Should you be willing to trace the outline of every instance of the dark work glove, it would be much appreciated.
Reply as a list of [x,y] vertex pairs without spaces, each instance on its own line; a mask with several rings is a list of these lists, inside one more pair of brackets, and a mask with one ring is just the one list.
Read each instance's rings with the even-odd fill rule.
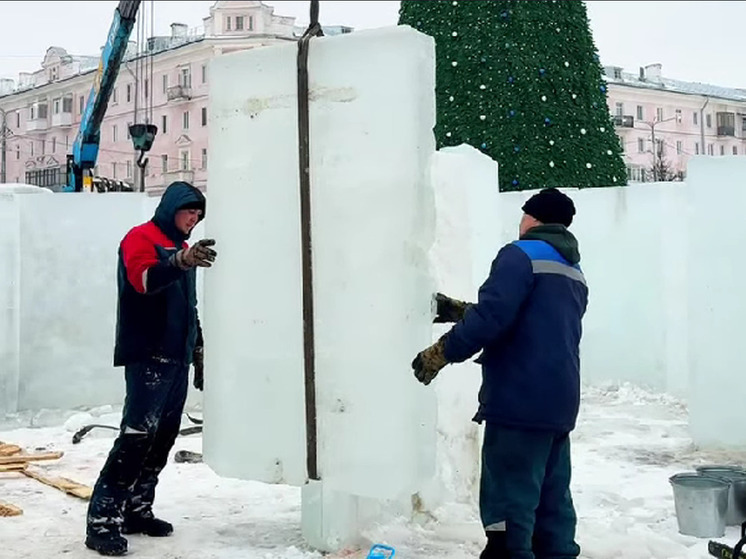
[[434,344],[421,352],[416,356],[411,365],[416,379],[425,385],[429,385],[443,367],[449,364],[444,355],[444,337]]
[[197,242],[191,247],[178,251],[174,257],[176,265],[183,269],[187,269],[195,267],[211,267],[218,253],[214,249],[210,248],[216,244],[215,240],[211,239],[204,239]]
[[204,375],[204,348],[201,346],[197,346],[194,350],[193,355],[194,377],[194,387],[198,390],[203,391]]
[[463,317],[466,310],[470,305],[470,303],[451,298],[441,293],[437,293],[435,297],[437,308],[437,314],[433,321],[435,323],[446,323],[459,322]]

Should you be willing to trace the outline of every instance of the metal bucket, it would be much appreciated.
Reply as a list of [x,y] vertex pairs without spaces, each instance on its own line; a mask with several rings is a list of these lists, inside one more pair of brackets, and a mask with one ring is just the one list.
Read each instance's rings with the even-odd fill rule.
[[746,471],[740,467],[728,466],[701,466],[696,468],[697,472],[701,475],[720,478],[728,481],[730,484],[728,507],[726,515],[726,525],[731,526],[739,526],[746,521]]
[[723,537],[725,533],[725,522],[728,505],[730,483],[722,479],[700,475],[696,473],[681,473],[670,477],[669,481],[673,487],[676,515],[680,534],[702,538],[714,538]]

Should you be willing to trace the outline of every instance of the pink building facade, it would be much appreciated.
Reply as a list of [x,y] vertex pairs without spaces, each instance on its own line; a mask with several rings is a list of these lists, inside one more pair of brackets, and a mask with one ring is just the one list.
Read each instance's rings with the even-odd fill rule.
[[608,90],[607,98],[609,109],[614,118],[616,131],[624,148],[624,155],[630,182],[642,182],[661,179],[652,172],[653,164],[663,159],[673,176],[685,178],[688,159],[695,156],[746,156],[746,90],[727,88],[705,84],[679,81],[662,77],[661,64],[653,64],[640,69],[638,74],[627,73],[618,67],[605,67]]
[[[225,53],[297,40],[300,30],[294,24],[294,18],[275,15],[273,8],[258,1],[217,1],[211,8],[202,28],[190,30],[183,24],[172,24],[171,36],[149,38],[146,45],[133,45],[120,70],[101,129],[100,151],[94,176],[119,181],[136,190],[140,189],[137,159],[129,133],[129,124],[151,122],[158,126],[158,133],[148,157],[144,187],[149,193],[158,194],[174,180],[187,180],[202,189],[206,187],[209,156],[208,129],[210,118],[207,107],[210,84],[208,66],[210,59]],[[59,190],[66,182],[65,170],[67,154],[71,152],[85,103],[96,73],[98,57],[71,57],[63,48],[53,47],[46,52],[41,69],[31,74],[21,74],[18,84],[0,81],[0,117],[5,121],[5,182],[26,182]],[[349,28],[324,28],[327,34],[350,32]]]

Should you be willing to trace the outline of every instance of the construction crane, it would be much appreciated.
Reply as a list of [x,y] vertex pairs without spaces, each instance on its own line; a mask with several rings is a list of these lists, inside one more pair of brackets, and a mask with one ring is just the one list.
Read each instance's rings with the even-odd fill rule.
[[[101,133],[101,125],[107,110],[109,102],[128,44],[140,5],[142,0],[121,0],[116,8],[114,16],[100,60],[98,69],[82,115],[79,129],[72,147],[72,153],[67,155],[67,183],[64,192],[79,192],[93,187],[92,170],[95,166],[98,157]],[[150,150],[158,128],[151,124],[135,124],[129,127],[135,149],[141,153],[137,165],[143,166],[142,160],[145,152]]]

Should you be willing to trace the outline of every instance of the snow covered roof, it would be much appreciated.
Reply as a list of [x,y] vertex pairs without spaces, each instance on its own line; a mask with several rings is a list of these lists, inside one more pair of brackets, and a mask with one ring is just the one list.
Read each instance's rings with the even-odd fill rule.
[[608,66],[605,77],[608,83],[645,89],[651,89],[684,94],[714,97],[734,101],[746,102],[746,89],[731,88],[696,82],[690,82],[666,78],[655,74],[658,72],[645,72],[649,67],[640,70],[640,75],[622,71],[620,67]]

